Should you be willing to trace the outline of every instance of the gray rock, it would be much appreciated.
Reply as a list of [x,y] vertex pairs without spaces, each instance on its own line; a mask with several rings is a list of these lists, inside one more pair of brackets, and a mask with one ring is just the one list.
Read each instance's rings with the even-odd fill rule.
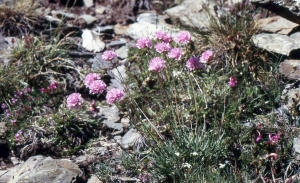
[[166,17],[164,16],[153,13],[144,13],[140,14],[137,18],[137,22],[147,22],[151,24],[164,23],[165,23],[165,21]]
[[92,7],[94,5],[94,1],[92,0],[83,0],[84,4],[87,8]]
[[123,126],[120,122],[119,110],[117,106],[116,105],[113,105],[109,106],[103,106],[100,108],[99,115],[103,117],[103,119],[102,123],[106,125],[107,127],[120,131],[123,129]]
[[300,2],[297,0],[292,0],[294,1],[288,0],[251,0],[250,2],[255,5],[258,6],[260,6],[273,12],[281,16],[286,19],[295,23],[300,24],[300,18],[299,20],[300,10]]
[[7,169],[9,170],[0,170],[0,176],[1,174],[0,179],[0,183],[7,183],[12,176],[14,175],[12,169]]
[[294,147],[295,152],[300,153],[300,140],[297,136],[297,138],[294,138],[293,145],[293,149]]
[[174,33],[178,32],[178,30],[171,28],[169,25],[165,24],[153,24],[146,22],[138,22],[133,24],[127,29],[126,35],[127,35],[136,40],[142,37],[146,36],[151,39],[155,38],[153,36],[156,31],[165,31],[171,33],[174,38],[177,35]]
[[127,78],[126,69],[124,65],[121,65],[109,71],[108,70],[108,74],[112,77],[110,87],[117,88],[123,90],[124,90],[123,81]]
[[299,80],[300,78],[300,60],[284,60],[284,62],[280,63],[280,65],[279,72],[286,77],[293,80]]
[[258,23],[261,27],[260,29],[263,31],[287,35],[288,34],[296,28],[300,26],[299,25],[279,16],[273,16],[275,17],[271,17],[260,19],[259,18]]
[[118,49],[115,51],[117,54],[119,58],[124,59],[128,57],[128,53],[129,49],[128,46],[122,46],[122,47]]
[[104,183],[98,179],[97,176],[93,175],[88,179],[88,182],[86,183]]
[[300,39],[299,41],[300,35],[298,38],[298,34],[289,36],[285,35],[277,34],[269,34],[264,33],[256,35],[253,37],[253,41],[255,45],[263,49],[265,49],[269,51],[289,56],[292,51],[300,49]]
[[45,158],[44,156],[39,155],[28,158],[28,160],[19,166],[15,167],[13,171],[14,175],[7,183],[24,182],[37,182],[66,183],[70,183],[75,178],[82,175],[82,173],[78,166],[69,160],[65,159],[53,159],[50,157]]
[[102,59],[102,54],[104,53],[97,53],[95,57],[88,60],[88,62],[92,63],[92,67],[91,70],[94,71],[98,71],[102,69],[108,69],[112,68],[113,64],[112,62],[108,61]]
[[80,15],[79,18],[81,18],[88,24],[90,24],[96,21],[97,19],[97,18],[90,15]]
[[121,146],[124,148],[127,148],[133,146],[136,141],[141,135],[138,131],[134,129],[130,129],[123,137],[121,142]]
[[170,17],[173,22],[178,23],[184,26],[189,27],[195,27],[201,28],[208,27],[209,25],[209,17],[207,13],[202,6],[206,6],[211,13],[214,14],[214,5],[215,5],[214,1],[202,0],[187,0],[185,1],[179,5],[172,8],[166,10],[165,13]]
[[296,95],[299,96],[300,96],[300,88],[295,88],[297,89],[292,89],[288,90],[287,94],[286,95],[288,98],[288,102],[286,106],[288,108],[294,107],[293,106],[293,102],[292,98],[296,98],[295,99],[297,98]]
[[121,40],[116,40],[112,41],[106,45],[108,46],[106,47],[109,47],[122,46],[126,44],[128,42],[124,39],[119,39]]

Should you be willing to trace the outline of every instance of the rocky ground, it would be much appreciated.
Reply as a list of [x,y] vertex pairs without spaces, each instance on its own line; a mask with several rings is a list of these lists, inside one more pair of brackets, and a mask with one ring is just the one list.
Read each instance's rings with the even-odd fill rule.
[[[202,0],[192,1],[187,0],[179,6],[177,1],[125,0],[100,0],[96,1],[90,0],[78,1],[75,6],[71,6],[72,1],[56,0],[44,0],[38,3],[42,6],[36,10],[40,17],[42,24],[48,27],[42,31],[51,32],[51,26],[66,25],[62,34],[66,35],[74,30],[78,36],[72,37],[72,41],[77,42],[77,47],[69,51],[70,56],[82,62],[83,58],[88,61],[82,63],[91,65],[91,70],[95,71],[100,69],[105,70],[111,78],[110,87],[123,88],[120,77],[126,78],[125,66],[127,61],[129,47],[135,47],[135,40],[143,36],[152,36],[156,30],[167,30],[174,33],[178,32],[177,24],[187,29],[194,26],[207,32],[208,26],[207,12],[203,8],[204,4],[216,16],[221,16],[222,11],[211,1]],[[104,117],[103,122],[105,134],[108,138],[98,139],[78,157],[66,157],[62,159],[57,159],[40,155],[33,156],[23,162],[10,154],[4,143],[0,143],[0,155],[1,161],[0,182],[67,182],[85,182],[94,183],[101,182],[94,176],[90,176],[93,172],[93,163],[106,158],[116,162],[116,172],[120,173],[114,178],[120,182],[138,182],[137,177],[127,177],[118,164],[118,159],[123,150],[131,148],[140,136],[138,132],[130,127],[130,119],[114,105],[110,106],[104,106],[100,108],[98,115]],[[256,16],[257,22],[261,27],[259,33],[252,40],[257,46],[272,52],[283,55],[284,60],[281,64],[280,71],[288,80],[285,94],[291,96],[300,95],[299,85],[300,69],[299,52],[300,48],[299,23],[290,15],[278,15],[264,18]],[[19,40],[13,29],[9,35],[0,35],[0,53],[9,52],[12,48],[11,39]],[[112,63],[101,59],[102,54],[105,49],[114,49],[119,56],[117,69],[111,69]],[[299,140],[295,139],[294,147],[296,151],[300,153]],[[259,6],[270,7],[258,1],[252,1]],[[0,0],[0,3],[12,4],[10,0]],[[8,62],[7,58],[0,56],[3,62]],[[232,6],[229,2],[225,1],[227,7]],[[274,0],[272,7],[277,5]],[[287,6],[297,7],[297,5],[288,5]],[[73,85],[76,89],[76,81]],[[286,107],[292,104],[289,102]]]

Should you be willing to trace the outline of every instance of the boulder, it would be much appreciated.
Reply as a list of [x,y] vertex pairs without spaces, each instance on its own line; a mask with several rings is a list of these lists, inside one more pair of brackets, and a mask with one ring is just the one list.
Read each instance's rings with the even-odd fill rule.
[[256,46],[271,52],[273,52],[288,56],[290,56],[291,52],[298,52],[296,51],[300,49],[300,33],[297,33],[290,36],[278,34],[271,34],[264,33],[256,35],[253,37],[253,41]]
[[29,159],[20,165],[14,168],[13,173],[14,176],[9,179],[8,183],[23,182],[36,182],[67,183],[71,183],[77,176],[81,176],[82,172],[76,164],[67,159],[53,159],[50,157],[45,157],[41,155],[37,155],[29,158]]
[[285,34],[286,35],[290,33],[299,26],[299,25],[288,20],[279,16],[275,16],[273,17],[263,18],[258,20],[258,24],[260,25],[260,29],[263,31],[275,33],[281,34]]
[[255,5],[258,6],[262,7],[279,15],[286,19],[295,23],[300,24],[299,14],[300,12],[299,7],[300,9],[300,4],[298,0],[290,1],[292,0],[251,0],[250,2]]
[[280,63],[280,65],[279,72],[283,75],[289,79],[295,80],[299,80],[300,78],[300,60],[290,60],[286,59],[288,60],[284,60],[284,62]]

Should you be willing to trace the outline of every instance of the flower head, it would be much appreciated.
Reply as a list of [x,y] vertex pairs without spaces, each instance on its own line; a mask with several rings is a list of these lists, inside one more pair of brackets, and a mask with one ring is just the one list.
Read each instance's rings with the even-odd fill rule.
[[146,47],[150,48],[151,46],[152,48],[152,41],[147,37],[141,37],[137,42],[136,46],[140,49],[142,49]]
[[189,71],[192,71],[199,68],[201,68],[204,66],[198,61],[200,60],[196,57],[194,57],[190,58],[186,63],[186,66]]
[[161,53],[170,51],[171,47],[170,47],[169,43],[159,43],[154,46],[154,47],[158,53]]
[[230,81],[228,83],[231,88],[234,88],[237,84],[237,80],[232,76],[230,76]]
[[24,92],[26,93],[30,93],[31,92],[31,88],[27,87],[28,88],[25,88]]
[[16,124],[16,119],[12,119],[14,120],[11,120],[11,124],[14,125]]
[[123,91],[119,89],[111,89],[111,90],[107,92],[106,99],[106,100],[108,104],[112,104],[116,101],[120,101],[124,98],[124,94],[125,95]]
[[185,168],[187,168],[189,169],[193,166],[188,163],[183,163],[182,167],[183,166]]
[[108,50],[104,52],[102,56],[102,59],[109,61],[110,61],[117,57],[117,55],[114,51]]
[[262,134],[258,131],[257,130],[258,135],[256,139],[256,142],[259,142],[262,138]]
[[174,48],[170,50],[168,54],[169,59],[170,58],[174,58],[176,60],[180,60],[183,54],[182,50],[178,48]]
[[209,63],[209,60],[210,62],[213,58],[214,54],[214,52],[210,50],[208,50],[203,53],[202,54],[200,58],[200,62],[205,63]]
[[103,92],[106,88],[106,84],[101,80],[97,80],[93,81],[89,86],[90,92],[92,94],[99,94],[103,93]]
[[199,154],[196,152],[190,153],[194,156],[197,156]]
[[5,109],[6,107],[5,103],[2,103],[1,106],[2,109]]
[[159,72],[165,67],[165,63],[166,61],[158,57],[154,57],[156,58],[151,59],[149,63],[149,71],[154,71]]
[[67,106],[69,109],[73,108],[77,108],[81,105],[82,101],[82,98],[80,93],[74,93],[70,95],[67,97]]
[[178,33],[177,37],[176,42],[180,43],[185,44],[189,43],[191,40],[191,34],[187,31],[182,31]]
[[93,81],[94,82],[95,80],[99,80],[100,78],[100,76],[98,74],[94,73],[90,73],[86,75],[85,80],[84,82],[85,86],[89,88]]
[[157,40],[161,41],[165,43],[170,43],[173,39],[171,35],[164,31],[156,31],[154,36],[156,39]]
[[269,140],[271,145],[273,145],[277,142],[279,141],[280,136],[280,132],[279,132],[275,135],[271,135],[273,134],[269,133]]

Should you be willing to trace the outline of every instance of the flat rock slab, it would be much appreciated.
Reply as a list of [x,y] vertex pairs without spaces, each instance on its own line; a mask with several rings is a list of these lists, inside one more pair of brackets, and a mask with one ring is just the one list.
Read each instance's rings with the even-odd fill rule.
[[284,62],[280,63],[280,65],[279,72],[286,77],[293,80],[299,80],[300,78],[300,60],[284,60]]
[[295,23],[300,24],[300,17],[299,19],[300,11],[300,5],[299,0],[250,0],[251,3],[257,6],[260,6],[273,12]]
[[289,36],[285,35],[277,34],[271,34],[264,33],[253,36],[253,40],[254,44],[259,47],[268,51],[278,53],[284,55],[289,56],[292,51],[295,51],[300,49],[300,36],[297,35],[297,34]]
[[279,16],[273,16],[275,17],[271,17],[260,19],[259,18],[258,23],[261,27],[259,28],[263,31],[275,33],[281,34],[285,34],[286,35],[290,33],[299,26],[299,25],[288,20]]
[[138,131],[134,129],[130,129],[123,137],[121,142],[121,146],[124,148],[127,148],[133,146],[136,141],[141,135]]
[[13,171],[13,177],[7,183],[26,182],[37,182],[44,183],[48,182],[55,183],[70,183],[75,178],[82,175],[81,171],[77,165],[69,160],[65,159],[53,159],[50,157],[46,157],[39,155],[28,158],[28,160],[19,166],[15,167]]
[[213,6],[215,5],[214,1],[202,0],[188,0],[184,1],[179,5],[172,8],[166,10],[165,13],[170,17],[173,22],[178,23],[184,26],[189,27],[195,27],[195,26],[200,28],[206,27],[206,29],[209,25],[209,18],[208,13],[204,10],[203,6],[206,6],[212,14],[214,14],[213,10]]

